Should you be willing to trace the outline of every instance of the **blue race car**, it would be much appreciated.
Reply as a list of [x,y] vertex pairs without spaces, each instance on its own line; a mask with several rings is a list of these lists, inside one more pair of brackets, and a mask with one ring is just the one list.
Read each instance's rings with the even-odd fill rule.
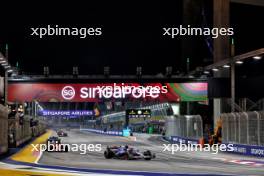
[[143,152],[141,152],[138,150],[134,148],[126,146],[107,146],[107,147],[104,153],[104,157],[107,159],[117,159],[130,160],[134,160],[141,159],[150,160],[156,157],[155,154],[151,153],[151,151],[147,150]]

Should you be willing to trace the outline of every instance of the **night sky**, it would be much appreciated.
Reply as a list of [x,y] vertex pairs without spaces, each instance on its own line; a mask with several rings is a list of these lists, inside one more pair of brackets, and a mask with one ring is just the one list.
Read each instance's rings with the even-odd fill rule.
[[[162,27],[173,27],[182,24],[182,1],[161,1],[154,1],[144,2],[136,1],[101,1],[91,2],[73,1],[69,4],[62,0],[60,3],[48,2],[38,4],[25,2],[1,5],[0,44],[1,51],[4,52],[4,44],[9,43],[9,59],[12,65],[19,63],[19,67],[26,73],[35,74],[43,74],[43,66],[50,66],[50,70],[51,74],[72,74],[72,66],[79,66],[80,74],[98,74],[103,73],[103,66],[111,66],[111,74],[135,74],[136,66],[143,66],[143,74],[156,74],[165,71],[165,66],[173,66],[175,72],[184,70],[181,55],[182,57],[181,46],[182,38],[172,39],[162,37]],[[235,32],[236,50],[238,54],[263,47],[264,29],[261,23],[264,18],[264,7],[258,7],[245,5],[231,4],[231,27],[235,27]],[[103,35],[98,37],[89,37],[85,39],[80,39],[77,37],[57,37],[53,36],[42,39],[30,35],[31,32],[30,27],[39,27],[46,26],[49,24],[53,25],[57,24],[63,27],[102,27]],[[211,57],[205,43],[202,39],[193,41],[193,45],[197,46],[199,51],[195,58],[191,58],[192,62],[191,67],[194,68],[203,64],[204,58]],[[210,5],[206,5],[208,21],[211,22],[211,12]]]

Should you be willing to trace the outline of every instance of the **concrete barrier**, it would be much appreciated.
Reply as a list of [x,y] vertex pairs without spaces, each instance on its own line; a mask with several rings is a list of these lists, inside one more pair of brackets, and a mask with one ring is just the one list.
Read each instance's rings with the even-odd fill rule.
[[8,148],[8,109],[2,105],[0,103],[0,154],[7,152]]

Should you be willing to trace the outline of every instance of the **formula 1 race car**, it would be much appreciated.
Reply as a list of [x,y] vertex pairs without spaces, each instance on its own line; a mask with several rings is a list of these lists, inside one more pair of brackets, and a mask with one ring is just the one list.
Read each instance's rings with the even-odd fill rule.
[[116,159],[133,160],[141,159],[150,160],[156,157],[155,154],[151,153],[151,151],[147,150],[143,152],[141,152],[138,150],[137,149],[126,146],[107,146],[107,147],[104,153],[104,157],[107,159],[112,159],[112,158]]
[[49,152],[68,152],[68,146],[67,144],[63,144],[61,143],[61,139],[55,136],[50,136],[52,137],[49,137],[46,143],[46,151]]
[[57,133],[58,136],[61,137],[67,137],[69,135],[67,133],[62,130],[58,130]]
[[47,143],[49,142],[51,144],[60,144],[61,143],[61,139],[60,138],[55,136],[52,136],[48,138]]

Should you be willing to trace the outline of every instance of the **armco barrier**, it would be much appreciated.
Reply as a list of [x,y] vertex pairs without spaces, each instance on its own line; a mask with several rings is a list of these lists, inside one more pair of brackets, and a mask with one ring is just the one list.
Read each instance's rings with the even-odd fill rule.
[[79,129],[82,131],[86,131],[95,133],[100,134],[108,135],[119,136],[123,136],[123,132],[121,131],[107,131],[92,129]]
[[186,138],[181,137],[177,136],[171,136],[170,138],[169,136],[169,140],[171,143],[175,143],[190,144],[199,144],[199,140]]
[[[228,152],[240,154],[251,156],[253,156],[264,157],[264,146],[254,146],[239,144],[233,144],[234,150],[235,151],[228,151]],[[227,145],[232,143],[225,143]]]

